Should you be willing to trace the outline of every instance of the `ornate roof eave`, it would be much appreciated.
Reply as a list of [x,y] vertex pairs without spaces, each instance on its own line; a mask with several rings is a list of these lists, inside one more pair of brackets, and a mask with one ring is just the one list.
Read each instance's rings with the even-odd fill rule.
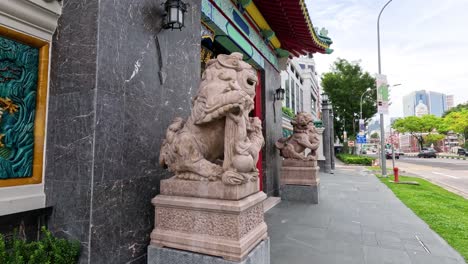
[[334,42],[328,37],[325,28],[319,31],[314,28],[308,13],[304,0],[254,0],[256,6],[277,36],[282,45],[281,48],[289,51],[294,55],[299,55],[310,52],[314,53],[316,52],[328,54],[334,51],[329,46]]

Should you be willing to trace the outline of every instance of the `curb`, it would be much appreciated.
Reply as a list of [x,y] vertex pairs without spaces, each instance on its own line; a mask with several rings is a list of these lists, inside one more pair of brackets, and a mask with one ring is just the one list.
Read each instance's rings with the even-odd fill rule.
[[[437,155],[437,158],[451,159],[466,160],[468,159],[466,157],[456,156],[441,156]],[[419,155],[415,154],[406,154],[402,156],[411,157],[416,157]]]

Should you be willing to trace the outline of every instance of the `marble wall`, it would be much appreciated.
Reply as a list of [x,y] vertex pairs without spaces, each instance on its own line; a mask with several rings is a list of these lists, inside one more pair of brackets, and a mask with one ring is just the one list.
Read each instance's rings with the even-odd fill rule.
[[[158,155],[166,127],[175,116],[187,117],[190,111],[191,99],[198,87],[200,72],[200,2],[195,0],[190,1],[185,28],[180,31],[160,30],[162,1],[64,0],[62,16],[52,45],[51,76],[47,136],[47,156],[45,177],[47,204],[54,209],[48,226],[56,233],[80,240],[83,246],[81,263],[146,263],[146,249],[153,224],[154,213],[150,200],[159,192],[159,179],[170,176],[158,166]],[[158,52],[157,42],[160,46],[161,57]]]

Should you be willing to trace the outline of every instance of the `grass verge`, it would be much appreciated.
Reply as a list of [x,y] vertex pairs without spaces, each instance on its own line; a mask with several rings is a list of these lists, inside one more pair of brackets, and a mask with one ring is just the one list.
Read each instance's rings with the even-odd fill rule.
[[416,181],[421,185],[417,185],[396,184],[389,182],[389,178],[380,178],[381,181],[388,186],[403,203],[407,206],[419,217],[423,220],[437,233],[443,238],[468,261],[468,200],[460,196],[446,190],[423,179],[412,177],[400,176],[400,181]]

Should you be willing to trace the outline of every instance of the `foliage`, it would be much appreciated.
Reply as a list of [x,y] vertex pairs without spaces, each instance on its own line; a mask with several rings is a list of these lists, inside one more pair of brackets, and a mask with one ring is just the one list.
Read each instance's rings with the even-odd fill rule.
[[376,132],[373,133],[373,135],[372,133],[370,137],[375,139],[379,138],[379,134]]
[[77,263],[80,252],[80,243],[77,241],[71,241],[54,237],[49,231],[42,227],[42,238],[38,241],[28,242],[19,238],[17,234],[10,240],[6,240],[0,233],[0,263],[5,264],[41,263],[42,264],[68,264]]
[[345,163],[346,164],[351,164],[368,165],[368,166],[372,165],[372,164],[375,159],[371,157],[365,156],[352,155],[350,154],[341,153],[336,155],[338,159],[339,159]]
[[444,119],[444,126],[445,124],[447,130],[449,130],[462,134],[465,140],[468,139],[468,109],[462,109],[458,111],[452,111],[445,116]]
[[392,128],[401,133],[409,133],[417,139],[421,149],[423,146],[425,141],[424,137],[424,133],[428,134],[432,133],[442,126],[442,119],[433,115],[425,115],[421,117],[410,116],[403,118],[398,119],[393,123]]
[[348,62],[347,60],[338,58],[334,63],[330,72],[326,73],[322,76],[322,84],[325,93],[329,95],[329,98],[332,102],[334,114],[334,124],[335,134],[342,140],[343,130],[347,131],[349,137],[355,135],[358,129],[358,125],[355,119],[354,113],[360,114],[360,103],[361,95],[369,88],[373,88],[370,92],[366,92],[363,97],[362,114],[363,119],[367,121],[376,113],[376,84],[375,79],[369,73],[364,71],[358,63]]
[[441,140],[443,140],[445,137],[445,135],[441,134],[429,134],[425,136],[424,137],[424,141],[426,142],[427,146],[430,146],[431,144],[435,144],[434,145]]
[[468,200],[420,178],[416,178],[400,176],[400,181],[416,181],[421,185],[392,184],[385,177],[380,180],[387,185],[403,203],[411,209],[414,213],[428,224],[430,228],[439,234],[443,238],[468,261],[468,213]]
[[442,117],[444,117],[453,112],[458,112],[462,110],[468,110],[468,101],[467,103],[461,104],[458,105],[445,112],[444,113]]
[[282,107],[282,111],[284,114],[292,119],[296,116],[295,115],[292,109],[288,108],[284,106]]

